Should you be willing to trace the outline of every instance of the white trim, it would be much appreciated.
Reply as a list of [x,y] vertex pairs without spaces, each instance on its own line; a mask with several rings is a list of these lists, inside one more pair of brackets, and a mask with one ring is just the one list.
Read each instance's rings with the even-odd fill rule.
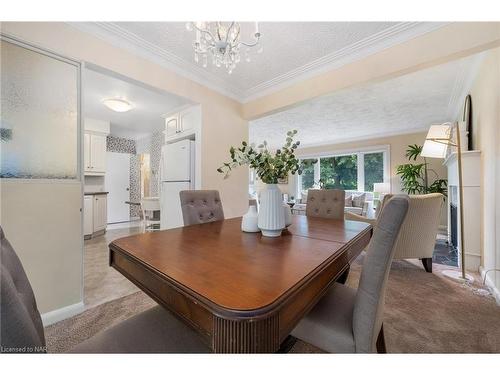
[[331,140],[322,142],[310,143],[301,143],[298,149],[299,150],[310,148],[326,146],[348,143],[359,141],[372,140],[403,135],[416,134],[423,133],[427,133],[428,129],[428,124],[426,126],[420,129],[416,129],[398,130],[383,132],[379,132],[376,134],[372,134],[339,139],[340,140]]
[[[306,154],[297,155],[298,160],[307,159],[318,159],[318,162],[314,166],[314,181],[318,181],[320,178],[320,159],[324,158],[351,155],[356,154],[357,156],[357,191],[364,191],[364,154],[382,152],[383,154],[383,166],[384,182],[391,184],[391,192],[392,190],[392,185],[390,175],[391,168],[390,161],[390,145],[386,144],[384,145],[379,145],[367,146],[355,148],[343,149]],[[297,175],[297,182],[295,194],[299,196],[302,190],[302,186],[301,175]]]
[[[67,22],[69,26],[98,38],[116,47],[121,48],[166,68],[183,77],[198,83],[223,95],[239,101],[240,90],[234,87],[228,85],[225,81],[201,67],[193,63],[181,59],[169,52],[129,32],[117,25],[109,22]],[[189,70],[184,68],[188,66]]]
[[351,63],[383,50],[436,30],[448,24],[447,22],[401,22],[341,49],[274,78],[245,90],[210,72],[192,61],[187,61],[123,28],[119,24],[110,22],[69,22],[68,25],[105,41],[116,47],[121,48],[161,65],[186,78],[203,85],[221,94],[236,100],[242,104],[280,90],[295,83]]
[[[491,274],[490,272],[490,274],[486,276],[486,278],[485,283],[494,297],[496,301],[497,305],[499,305],[500,307],[500,291],[490,276]],[[480,269],[481,281],[484,280],[486,271],[483,266],[480,266],[479,271]],[[494,272],[499,272],[497,271],[491,271]]]
[[245,91],[243,97],[243,104],[248,102],[283,89],[293,84],[332,70],[337,69],[343,66],[362,59],[398,44],[405,42],[414,38],[436,30],[449,24],[445,22],[401,22],[397,24],[332,53],[311,62],[272,79],[255,86]]
[[61,321],[81,313],[85,310],[83,300],[75,304],[66,306],[62,308],[45,313],[41,315],[42,322],[44,327],[46,327],[57,322]]

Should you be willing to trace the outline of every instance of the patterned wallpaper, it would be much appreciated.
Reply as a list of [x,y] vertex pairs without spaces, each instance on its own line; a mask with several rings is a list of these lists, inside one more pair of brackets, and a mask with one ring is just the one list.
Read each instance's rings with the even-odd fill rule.
[[134,140],[117,137],[107,135],[107,151],[112,152],[135,154],[136,154],[136,143]]
[[[110,152],[126,153],[130,154],[130,201],[137,202],[140,200],[140,168],[139,159],[136,153],[136,142],[133,140],[111,136],[107,136],[107,151]],[[131,205],[130,208],[130,218],[140,217],[139,211],[140,212],[139,206]]]

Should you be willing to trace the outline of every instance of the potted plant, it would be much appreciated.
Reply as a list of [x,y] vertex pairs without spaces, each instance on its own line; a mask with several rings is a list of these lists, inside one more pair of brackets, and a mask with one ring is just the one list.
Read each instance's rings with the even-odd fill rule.
[[278,187],[278,181],[287,177],[289,173],[294,174],[302,174],[303,166],[310,162],[298,160],[294,153],[301,142],[292,140],[298,131],[295,130],[287,132],[286,142],[284,146],[273,153],[268,149],[266,140],[255,148],[255,144],[249,145],[244,140],[239,148],[231,147],[229,151],[231,160],[223,164],[217,171],[224,174],[227,179],[233,169],[239,166],[246,165],[255,170],[256,174],[265,184],[265,189],[261,192],[260,207],[258,217],[258,226],[264,236],[273,237],[280,236],[282,230],[285,226],[285,218],[282,203],[281,192]]
[[[402,190],[410,194],[417,194],[440,193],[446,196],[447,194],[447,179],[440,179],[436,172],[432,169],[428,168],[428,164],[426,158],[423,158],[423,163],[410,163],[399,165],[396,173],[400,176],[402,183]],[[423,147],[415,144],[413,145],[409,145],[406,151],[406,156],[409,161],[416,161],[420,155]],[[429,186],[429,172],[431,172],[437,177]]]

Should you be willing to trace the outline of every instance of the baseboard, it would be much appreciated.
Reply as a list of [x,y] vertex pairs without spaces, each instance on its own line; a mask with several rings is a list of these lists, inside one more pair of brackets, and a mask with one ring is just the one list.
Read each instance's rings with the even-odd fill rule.
[[81,302],[71,305],[55,310],[42,314],[41,315],[42,322],[44,327],[45,327],[60,321],[71,317],[76,315],[84,311],[84,305],[82,300]]
[[[490,290],[496,301],[497,305],[499,305],[500,307],[500,291],[497,287],[494,282],[491,278],[491,273],[489,273],[486,277],[485,284],[487,285]],[[484,280],[486,271],[481,265],[480,270],[480,272],[482,280]],[[499,272],[497,271],[491,271],[494,272]]]

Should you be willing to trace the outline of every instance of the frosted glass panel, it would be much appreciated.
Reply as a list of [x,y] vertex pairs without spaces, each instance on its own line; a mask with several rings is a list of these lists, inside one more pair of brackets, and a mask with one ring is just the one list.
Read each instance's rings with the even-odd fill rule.
[[30,178],[77,179],[78,144],[78,67],[74,65],[16,45],[6,41],[1,41],[0,49],[1,57],[0,106],[1,150],[0,178]]

